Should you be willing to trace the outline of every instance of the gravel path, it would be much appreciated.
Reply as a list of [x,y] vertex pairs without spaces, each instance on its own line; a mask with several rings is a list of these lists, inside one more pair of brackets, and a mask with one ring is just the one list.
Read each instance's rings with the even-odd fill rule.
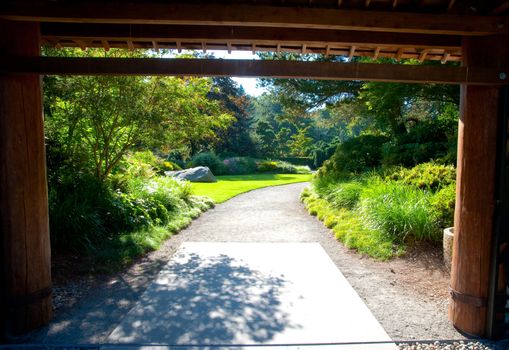
[[[300,183],[257,190],[236,197],[205,213],[179,234],[169,239],[161,249],[146,256],[123,273],[97,280],[86,297],[82,298],[74,307],[60,310],[51,325],[19,340],[40,343],[102,343],[123,317],[134,305],[149,283],[166,263],[183,241],[244,242],[319,242],[391,337],[395,340],[464,339],[447,321],[447,273],[416,259],[398,259],[385,263],[366,258],[346,249],[334,239],[330,231],[315,218],[308,215],[299,199],[300,192],[308,184]],[[427,345],[410,344],[407,348],[424,349],[442,348],[432,342]]]

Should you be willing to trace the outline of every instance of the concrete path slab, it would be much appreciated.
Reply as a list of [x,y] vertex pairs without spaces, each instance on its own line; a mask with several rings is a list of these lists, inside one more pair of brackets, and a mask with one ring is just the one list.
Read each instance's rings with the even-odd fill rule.
[[[295,344],[392,341],[388,335],[318,243],[240,243],[186,242],[180,248],[155,281],[150,285],[137,304],[107,338],[109,343],[196,344]],[[357,346],[307,346],[302,348],[339,349],[396,349],[395,344]]]

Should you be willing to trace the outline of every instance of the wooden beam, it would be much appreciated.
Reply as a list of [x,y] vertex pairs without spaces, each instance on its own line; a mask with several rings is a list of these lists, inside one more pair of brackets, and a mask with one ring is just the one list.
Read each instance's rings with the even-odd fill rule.
[[419,58],[418,58],[421,63],[425,60],[427,55],[429,51],[428,49],[423,49],[419,55]]
[[441,63],[443,64],[447,63],[448,60],[450,56],[450,53],[446,52],[445,52],[442,59],[441,58]]
[[369,81],[446,83],[444,84],[504,85],[509,84],[508,80],[501,80],[499,76],[500,70],[470,69],[463,67],[457,67],[430,65],[409,65],[357,63],[321,62],[266,60],[187,59],[137,58],[75,58],[41,57],[36,58],[24,57],[0,57],[0,73],[14,72],[19,73],[88,75],[157,75],[180,76],[229,76],[252,77],[295,78],[330,80],[364,80]]
[[[0,248],[0,339],[4,336],[23,333],[48,323],[52,315],[50,242],[48,218],[48,203],[41,84],[41,78],[36,74],[0,74]],[[39,34],[39,27],[37,23],[10,23],[0,20],[0,32],[8,34],[0,36],[0,52],[37,57],[40,51]]]
[[102,46],[103,47],[105,51],[109,51],[110,50],[110,46],[109,45],[108,40],[101,40]]
[[373,57],[374,60],[378,59],[380,52],[380,47],[376,47],[374,52]]
[[404,48],[399,48],[396,54],[395,59],[398,61],[400,61],[404,52]]
[[351,49],[350,47],[348,58],[350,62],[354,56],[356,48],[356,46],[351,46]]
[[493,9],[492,13],[495,14],[499,14],[509,9],[509,1],[505,1],[501,3],[497,6],[497,7]]
[[431,48],[454,50],[461,48],[461,36],[441,36],[426,34],[391,33],[380,32],[367,34],[362,31],[346,31],[315,29],[299,29],[252,27],[218,26],[211,28],[206,26],[146,25],[103,24],[99,25],[68,23],[41,23],[41,36],[47,40],[65,40],[75,38],[85,40],[95,40],[104,39],[112,41],[124,41],[128,40],[145,41],[168,41],[225,42],[229,41],[246,42],[255,41],[262,44],[274,44],[279,43],[299,45],[305,43],[309,46],[324,46],[328,44],[340,44],[361,46],[372,45],[382,45],[394,47]]
[[412,13],[400,13],[396,16],[392,13],[361,10],[345,10],[314,8],[258,6],[237,4],[233,5],[223,4],[193,4],[123,3],[121,7],[114,3],[53,3],[49,2],[32,4],[20,3],[12,0],[1,4],[0,10],[0,18],[22,21],[89,23],[159,24],[204,25],[208,26],[227,25],[257,27],[290,28],[323,29],[332,30],[349,30],[460,35],[484,35],[509,33],[509,17],[485,16]]

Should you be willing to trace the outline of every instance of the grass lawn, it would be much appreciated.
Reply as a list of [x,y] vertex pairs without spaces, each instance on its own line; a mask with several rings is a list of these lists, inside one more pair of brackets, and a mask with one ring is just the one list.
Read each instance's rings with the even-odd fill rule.
[[239,175],[217,176],[218,183],[192,183],[193,193],[197,195],[207,196],[211,198],[217,203],[221,203],[239,194],[260,188],[293,183],[310,181],[312,176],[311,174],[255,174],[251,175]]

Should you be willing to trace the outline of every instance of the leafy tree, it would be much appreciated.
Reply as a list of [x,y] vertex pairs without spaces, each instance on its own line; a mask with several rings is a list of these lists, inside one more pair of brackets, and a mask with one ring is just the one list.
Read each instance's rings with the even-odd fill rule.
[[290,150],[293,156],[300,157],[304,157],[308,156],[313,140],[311,137],[307,136],[307,134],[309,127],[299,129],[297,133],[291,136]]
[[[217,141],[216,131],[228,126],[232,120],[231,116],[220,110],[218,102],[207,99],[207,95],[211,88],[211,81],[207,79],[186,79],[166,77],[149,77],[61,76],[63,77],[45,77],[45,104],[47,137],[58,149],[63,158],[68,159],[72,167],[80,171],[92,172],[101,182],[105,180],[130,148],[143,146],[167,150],[189,144],[198,140]],[[88,55],[93,56],[97,54],[92,50]]]
[[274,156],[276,141],[276,135],[274,130],[272,126],[266,121],[262,121],[264,120],[258,122],[256,129],[256,133],[260,139],[260,144],[259,146],[261,155],[268,157]]
[[215,147],[216,153],[230,153],[242,156],[253,155],[255,152],[255,146],[251,134],[253,127],[253,118],[250,112],[250,99],[245,93],[242,87],[230,78],[214,78],[212,89],[208,95],[209,98],[219,101],[225,112],[230,114],[235,118],[234,122],[230,124],[228,128],[223,130],[218,130],[218,141]]

